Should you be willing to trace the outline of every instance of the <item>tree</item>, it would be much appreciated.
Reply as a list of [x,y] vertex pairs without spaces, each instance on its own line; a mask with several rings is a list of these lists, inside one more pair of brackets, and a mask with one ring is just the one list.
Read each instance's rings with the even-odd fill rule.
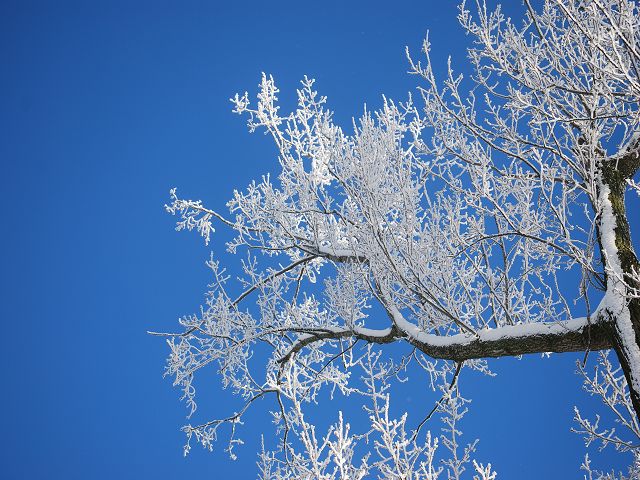
[[[429,56],[430,42],[424,41],[424,61],[408,56],[412,73],[422,78],[418,101],[395,102],[386,99],[380,111],[366,112],[350,134],[335,124],[312,80],[305,78],[298,93],[298,109],[284,116],[279,112],[276,84],[264,74],[254,108],[247,93],[234,97],[235,113],[247,115],[249,130],[265,129],[277,144],[281,169],[275,182],[267,175],[229,201],[230,219],[196,201],[181,199],[173,189],[167,211],[180,217],[176,229],[198,230],[208,243],[214,220],[236,232],[228,251],[244,255],[242,293],[233,297],[224,268],[212,258],[209,263],[215,279],[201,315],[182,318],[183,332],[168,334],[171,351],[166,370],[182,388],[192,413],[195,409],[194,373],[216,361],[223,381],[245,400],[245,407],[229,417],[185,428],[189,441],[194,438],[210,449],[222,424],[231,425],[230,452],[237,441],[234,432],[245,411],[258,399],[273,395],[279,408],[274,413],[282,439],[278,449],[261,453],[263,478],[361,478],[374,471],[386,478],[437,478],[445,468],[449,478],[460,478],[467,463],[473,462],[475,478],[492,479],[496,473],[472,459],[474,443],[459,452],[457,423],[464,413],[466,400],[459,393],[458,378],[463,367],[489,373],[486,358],[552,352],[615,351],[620,370],[602,353],[594,377],[580,365],[588,390],[601,396],[627,430],[627,438],[576,414],[578,428],[587,438],[635,452],[629,479],[640,472],[637,444],[640,434],[640,267],[634,250],[625,203],[628,192],[640,190],[633,178],[640,168],[640,12],[636,2],[621,0],[546,1],[539,9],[525,0],[526,15],[520,24],[479,2],[473,14],[462,3],[458,19],[475,44],[468,52],[473,74],[469,82],[452,71],[441,81],[436,78]],[[439,438],[405,429],[406,417],[389,418],[389,385],[411,361],[427,372],[442,396],[430,414],[443,413],[447,435],[441,439],[450,454],[440,467],[433,461]],[[355,436],[342,416],[323,438],[304,417],[305,408],[325,388],[366,397],[371,430]],[[395,361],[382,357],[391,344],[401,342],[412,347]],[[373,438],[372,450],[357,463],[355,443]],[[614,478],[591,471],[588,457],[583,466],[591,478]],[[253,357],[256,346],[269,353]]]

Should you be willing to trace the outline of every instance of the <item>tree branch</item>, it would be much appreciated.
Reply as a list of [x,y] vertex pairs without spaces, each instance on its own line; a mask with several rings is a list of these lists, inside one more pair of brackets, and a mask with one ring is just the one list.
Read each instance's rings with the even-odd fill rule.
[[477,336],[462,334],[450,336],[440,336],[420,331],[416,326],[403,319],[400,312],[392,310],[396,323],[393,327],[383,330],[373,330],[359,327],[319,331],[300,338],[278,362],[282,364],[290,360],[293,355],[315,342],[353,337],[371,343],[384,344],[403,339],[430,357],[460,362],[473,359],[489,358],[551,352],[557,353],[604,350],[612,348],[611,323],[599,315],[592,317],[590,322],[584,317],[556,323],[542,323],[507,326],[494,329],[484,329],[477,332]]

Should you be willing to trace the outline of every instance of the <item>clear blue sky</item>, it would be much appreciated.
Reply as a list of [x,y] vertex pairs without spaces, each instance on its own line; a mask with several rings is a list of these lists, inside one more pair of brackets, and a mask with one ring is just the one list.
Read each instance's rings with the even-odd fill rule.
[[[237,90],[255,92],[261,70],[274,75],[288,105],[303,74],[313,77],[341,122],[361,113],[363,103],[379,106],[382,93],[401,100],[416,82],[406,74],[405,44],[416,53],[428,28],[437,58],[443,66],[449,52],[462,68],[464,36],[456,25],[454,4],[446,1],[342,2],[164,2],[3,1],[0,5],[0,153],[3,205],[1,290],[2,368],[0,476],[5,479],[143,479],[255,477],[256,442],[265,426],[264,415],[254,414],[242,433],[248,443],[238,451],[240,459],[233,463],[221,450],[210,454],[197,447],[187,459],[182,458],[184,407],[162,373],[167,350],[162,340],[146,335],[147,329],[174,329],[178,316],[198,311],[208,280],[204,263],[211,248],[223,257],[225,233],[216,236],[208,249],[196,235],[173,232],[174,219],[162,211],[170,187],[179,186],[181,193],[221,210],[233,191],[277,167],[273,147],[264,135],[248,135],[243,119],[233,115],[228,100]],[[590,404],[574,372],[574,356],[547,360],[502,360],[493,364],[499,375],[496,379],[470,379],[474,402],[464,427],[468,440],[480,436],[478,459],[493,462],[500,479],[581,478],[578,468],[583,450],[581,439],[569,432],[573,404]],[[223,415],[233,408],[211,375],[201,407],[202,415]],[[424,386],[408,384],[399,395],[408,402],[421,400]],[[339,404],[322,405],[333,416]]]

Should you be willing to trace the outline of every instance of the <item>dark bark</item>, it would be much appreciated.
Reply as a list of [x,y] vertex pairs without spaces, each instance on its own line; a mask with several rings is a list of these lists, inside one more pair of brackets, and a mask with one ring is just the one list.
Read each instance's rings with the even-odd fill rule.
[[[511,335],[495,340],[463,340],[463,336],[458,336],[461,341],[443,345],[432,344],[411,339],[402,334],[396,327],[391,328],[388,334],[381,336],[364,335],[350,330],[338,331],[324,331],[306,332],[310,335],[299,341],[280,360],[281,364],[288,361],[295,353],[315,342],[345,338],[354,338],[371,343],[385,344],[401,340],[406,340],[431,358],[451,360],[458,362],[474,359],[491,358],[549,352],[558,353],[594,351],[613,348],[612,323],[596,318],[593,323],[580,330],[568,330],[537,335],[525,334],[518,336]],[[505,334],[509,334],[515,327],[501,327]]]
[[[640,391],[634,387],[631,376],[631,360],[626,349],[621,333],[614,323],[613,334],[614,349],[626,379],[628,385],[633,406],[637,417],[640,419]],[[639,310],[639,301],[632,301],[630,307],[630,312],[633,306],[631,314],[632,323],[635,335],[636,344],[640,346],[640,341]]]
[[[634,250],[631,237],[630,227],[628,222],[625,202],[626,180],[634,175],[640,168],[640,138],[633,143],[621,154],[603,163],[602,170],[603,181],[610,189],[609,198],[616,221],[615,234],[615,241],[618,252],[617,253],[625,283],[635,289],[639,289],[640,285],[631,274],[634,270],[640,272],[640,264]],[[634,386],[638,384],[632,381],[631,373],[631,364],[632,360],[629,356],[628,347],[616,321],[612,317],[612,337],[615,350],[629,387],[631,398],[636,415],[640,420],[640,391]],[[628,305],[636,345],[640,346],[640,300],[632,299]],[[608,277],[607,284],[611,281]]]
[[559,353],[603,350],[613,347],[611,331],[611,325],[607,322],[595,322],[581,331],[565,331],[561,333],[553,333],[537,335],[526,335],[489,341],[485,340],[477,340],[467,343],[456,344],[445,346],[436,346],[415,342],[414,345],[424,353],[433,358],[453,360],[459,362],[472,359],[491,358],[548,352]]

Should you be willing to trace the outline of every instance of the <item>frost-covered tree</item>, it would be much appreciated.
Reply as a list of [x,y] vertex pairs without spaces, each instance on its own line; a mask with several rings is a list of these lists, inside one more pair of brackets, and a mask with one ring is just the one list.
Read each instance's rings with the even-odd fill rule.
[[[640,14],[637,2],[624,0],[548,0],[537,6],[524,1],[524,20],[515,22],[480,2],[471,11],[461,4],[458,19],[474,43],[467,53],[473,74],[466,80],[450,66],[444,79],[435,77],[427,41],[421,61],[408,54],[411,72],[422,79],[417,95],[403,103],[385,99],[382,109],[364,114],[349,132],[335,124],[312,80],[303,80],[295,112],[281,114],[274,79],[263,75],[255,105],[246,93],[234,97],[235,112],[248,117],[249,130],[265,129],[277,145],[281,170],[275,179],[267,175],[232,197],[229,217],[172,193],[168,211],[179,216],[178,229],[197,229],[208,242],[215,222],[236,232],[227,249],[242,258],[241,291],[213,257],[209,264],[215,279],[201,315],[180,319],[184,331],[168,334],[171,351],[167,367],[193,412],[195,404],[194,374],[214,361],[225,384],[244,400],[244,407],[231,416],[184,428],[188,436],[211,448],[221,425],[231,425],[230,449],[243,414],[259,398],[274,396],[280,445],[261,454],[262,478],[363,478],[375,474],[385,478],[462,478],[465,470],[475,478],[494,479],[495,472],[473,460],[474,443],[460,450],[458,422],[466,408],[457,381],[463,367],[488,372],[486,358],[550,352],[591,352],[613,350],[616,357],[601,356],[595,373],[580,364],[587,390],[600,396],[622,425],[623,434],[576,414],[577,428],[588,439],[636,452],[628,477],[637,476],[640,409],[640,268],[631,237],[626,201],[637,202],[640,189],[633,177],[640,168]],[[424,370],[442,396],[433,409],[444,418],[443,437],[406,427],[406,416],[394,419],[389,412],[389,387],[411,362]],[[371,428],[355,434],[342,416],[323,434],[305,418],[305,409],[325,390],[363,396]],[[594,473],[586,457],[583,467],[589,478],[614,478],[612,474]],[[396,357],[384,355],[402,341],[410,347]],[[438,442],[449,455],[434,462]]]

